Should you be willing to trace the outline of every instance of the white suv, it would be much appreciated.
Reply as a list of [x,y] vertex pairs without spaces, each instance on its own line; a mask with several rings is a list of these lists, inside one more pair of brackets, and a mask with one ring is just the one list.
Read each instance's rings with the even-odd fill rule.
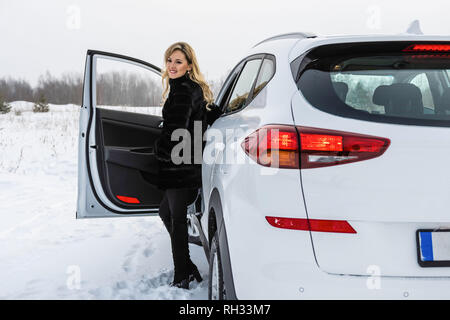
[[[196,201],[188,210],[192,241],[202,245],[210,262],[209,294],[212,299],[306,299],[349,298],[357,299],[450,298],[450,55],[450,37],[416,35],[317,37],[311,34],[293,33],[273,37],[258,43],[230,73],[216,100],[224,112],[207,131],[202,168],[203,186]],[[77,218],[152,214],[157,216],[161,192],[152,186],[153,172],[148,160],[160,129],[161,116],[134,112],[139,108],[126,112],[99,106],[97,67],[100,60],[129,63],[159,78],[160,69],[143,61],[105,52],[88,51],[80,125],[79,176]]]

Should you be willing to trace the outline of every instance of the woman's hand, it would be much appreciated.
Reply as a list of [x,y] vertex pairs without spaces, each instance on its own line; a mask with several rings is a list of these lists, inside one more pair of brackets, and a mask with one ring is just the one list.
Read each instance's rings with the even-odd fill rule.
[[216,119],[217,120],[220,117],[223,112],[222,111],[220,107],[214,103],[209,106],[210,110],[207,110],[207,123],[208,125],[212,125]]

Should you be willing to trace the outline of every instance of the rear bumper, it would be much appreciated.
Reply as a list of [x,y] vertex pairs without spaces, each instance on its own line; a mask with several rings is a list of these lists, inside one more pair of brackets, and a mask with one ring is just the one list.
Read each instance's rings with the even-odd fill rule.
[[314,262],[310,264],[286,261],[276,263],[264,264],[252,273],[247,274],[247,283],[251,282],[251,286],[247,287],[240,286],[239,277],[234,277],[237,299],[266,299],[275,300],[282,299],[286,300],[309,299],[349,299],[366,300],[386,299],[390,300],[413,299],[431,299],[436,300],[443,299],[450,300],[450,278],[417,278],[395,277],[385,277],[373,275],[362,276],[334,275],[321,271]]
[[[275,280],[267,277],[259,279],[260,286],[254,286],[252,294],[249,295],[244,292],[237,291],[237,297],[240,299],[276,299],[292,300],[302,299],[306,300],[311,299],[338,299],[375,300],[379,299],[386,300],[400,300],[404,299],[421,300],[431,299],[436,300],[443,299],[447,300],[450,299],[450,279],[446,278],[413,278],[361,276],[342,276],[326,274],[320,271],[316,273],[306,271],[300,275],[294,276],[300,269],[296,268],[289,272],[285,266],[276,271],[275,267],[272,272],[280,274],[280,271],[286,276],[283,282],[282,279]],[[293,263],[290,267],[294,267]]]
[[258,225],[253,224],[252,236],[247,237],[244,242],[236,242],[234,238],[228,237],[234,285],[237,299],[295,300],[300,299],[386,299],[390,300],[413,299],[450,299],[450,277],[400,277],[380,276],[376,266],[368,266],[366,275],[357,276],[332,274],[322,271],[316,262],[313,251],[309,232],[305,231],[285,230],[272,227],[264,224]]
[[[422,228],[428,225],[402,225],[394,224],[390,227],[395,229],[392,240],[377,252],[378,259],[367,259],[358,265],[359,276],[344,275],[338,270],[332,274],[322,270],[321,259],[317,260],[312,243],[311,238],[325,237],[330,246],[319,248],[329,253],[328,265],[335,267],[344,264],[350,267],[345,270],[354,270],[357,261],[348,259],[343,253],[358,246],[351,246],[358,236],[376,234],[382,238],[386,235],[378,230],[385,230],[386,225],[382,224],[375,228],[373,223],[363,223],[347,219],[358,232],[357,236],[318,232],[312,235],[309,231],[305,231],[276,228],[270,225],[265,217],[269,216],[299,218],[303,219],[307,217],[303,200],[298,171],[280,170],[271,174],[261,175],[259,167],[253,166],[240,167],[234,166],[235,171],[230,171],[222,188],[218,189],[222,200],[223,226],[226,230],[230,267],[236,298],[249,300],[258,299],[439,299],[450,299],[450,277],[440,276],[438,270],[422,270],[421,277],[404,277],[413,273],[405,271],[406,261],[418,268],[415,238],[415,232],[418,227]],[[379,274],[393,271],[384,266],[386,259],[393,262],[397,276],[378,276]],[[389,255],[384,249],[393,243],[402,248]],[[398,233],[412,235],[400,238],[409,245],[399,243]],[[355,251],[353,257],[360,257],[365,248]],[[377,270],[377,266],[383,266],[382,270]],[[400,232],[399,227],[408,229]],[[272,173],[268,167],[268,173]]]

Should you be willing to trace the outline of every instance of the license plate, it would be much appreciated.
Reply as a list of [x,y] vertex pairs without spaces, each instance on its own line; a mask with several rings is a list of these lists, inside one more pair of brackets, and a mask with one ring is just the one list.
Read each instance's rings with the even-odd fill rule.
[[421,267],[450,267],[450,230],[417,230],[416,237],[417,242],[418,262]]

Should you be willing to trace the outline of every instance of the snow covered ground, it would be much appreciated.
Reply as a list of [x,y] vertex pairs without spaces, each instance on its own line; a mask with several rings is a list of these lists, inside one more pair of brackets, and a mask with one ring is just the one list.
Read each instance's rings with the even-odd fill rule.
[[168,284],[173,279],[173,266],[170,248],[170,239],[159,217],[139,217],[84,220],[76,220],[78,123],[79,107],[74,105],[50,105],[50,113],[32,113],[32,102],[14,102],[10,113],[0,115],[0,299],[206,299],[208,265],[201,247],[190,245],[191,258],[198,267],[204,279],[202,283],[191,282],[191,290],[171,288]]

